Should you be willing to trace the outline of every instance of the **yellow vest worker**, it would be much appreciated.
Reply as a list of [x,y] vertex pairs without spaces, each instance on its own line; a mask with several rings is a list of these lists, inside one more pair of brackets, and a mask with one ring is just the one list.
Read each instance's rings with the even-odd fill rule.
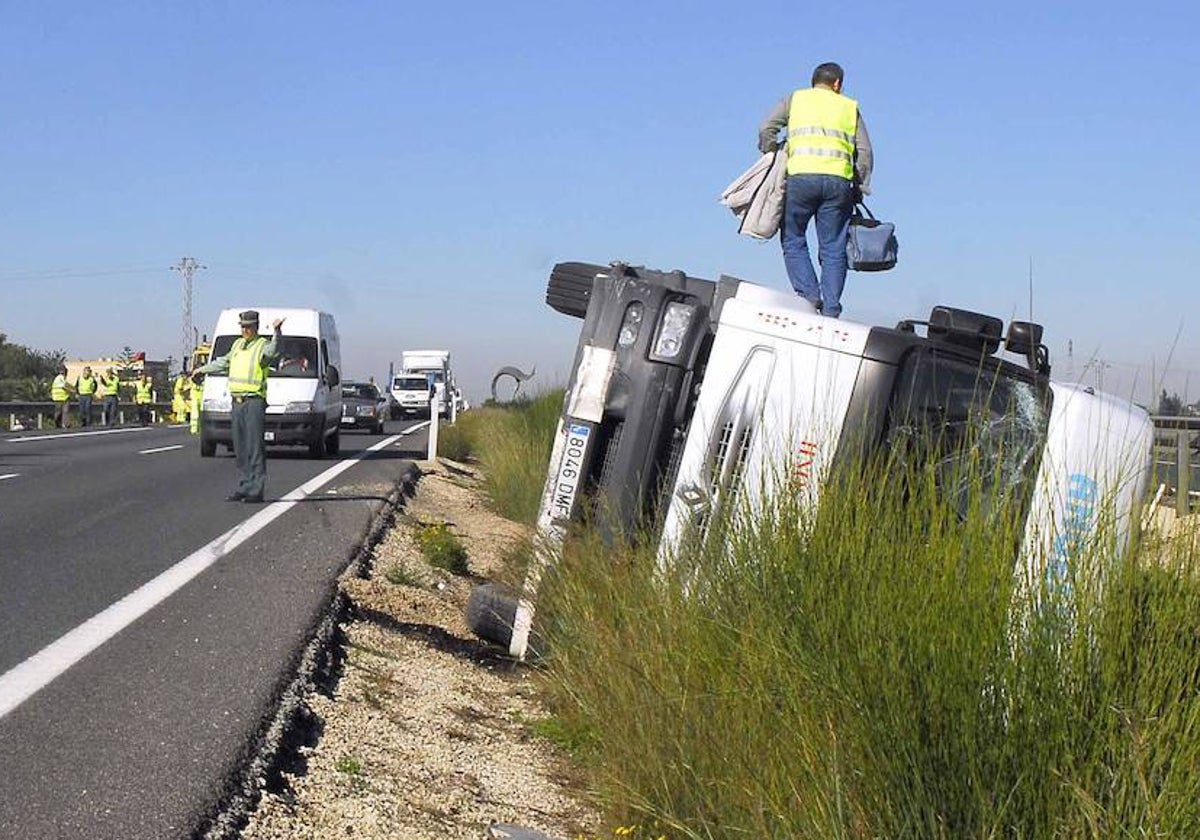
[[173,388],[172,410],[175,422],[180,423],[187,421],[189,410],[190,380],[184,373],[180,373],[175,380]]
[[147,375],[143,374],[142,378],[135,383],[135,402],[137,406],[139,424],[143,426],[149,425],[151,421],[151,406],[153,402],[153,384]]
[[114,370],[110,368],[107,373],[100,375],[97,395],[103,399],[102,410],[103,424],[108,427],[116,423],[119,394],[119,378]]
[[[847,268],[846,250],[851,216],[861,191],[867,193],[873,158],[857,101],[842,94],[844,71],[832,61],[815,67],[810,88],[796,90],[782,100],[760,126],[759,149],[767,153],[775,150],[780,129],[786,128],[786,185],[781,233],[785,267],[794,290],[824,316],[839,318]],[[820,275],[819,280],[810,255],[805,230],[814,219],[819,249]]]
[[97,380],[93,375],[90,366],[86,366],[75,384],[79,402],[79,413],[83,427],[91,426],[92,405],[97,389]]
[[61,366],[51,385],[51,398],[55,405],[54,419],[56,428],[65,428],[69,422],[69,400],[71,392],[71,386],[67,379],[67,370],[65,366]]

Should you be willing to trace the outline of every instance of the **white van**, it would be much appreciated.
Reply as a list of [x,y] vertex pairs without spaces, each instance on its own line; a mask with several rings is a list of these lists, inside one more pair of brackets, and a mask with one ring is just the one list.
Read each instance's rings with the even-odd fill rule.
[[391,412],[392,419],[411,416],[428,418],[430,413],[430,386],[429,377],[424,373],[413,373],[401,371],[393,377],[390,389],[392,399]]
[[[239,313],[250,308],[259,312],[259,333],[270,338],[274,320],[283,319],[278,347],[279,355],[269,371],[264,438],[268,445],[306,445],[312,458],[337,454],[340,446],[339,430],[342,407],[340,384],[340,342],[333,315],[318,310],[249,306],[224,309],[220,314],[214,331],[212,359],[225,355],[240,335]],[[227,376],[211,374],[205,378],[200,416],[200,448],[202,457],[213,457],[218,444],[232,445],[230,396]]]

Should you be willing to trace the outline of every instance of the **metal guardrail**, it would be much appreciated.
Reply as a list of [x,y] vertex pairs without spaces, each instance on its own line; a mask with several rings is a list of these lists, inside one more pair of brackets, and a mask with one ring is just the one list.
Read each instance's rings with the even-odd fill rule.
[[[47,429],[53,427],[56,404],[50,401],[43,402],[0,402],[0,425],[11,431],[22,430]],[[118,425],[137,419],[137,404],[128,401],[118,403]],[[150,404],[152,422],[158,422],[169,415],[171,410],[171,402],[156,401]],[[91,411],[91,427],[99,427],[102,416],[102,399],[93,400]],[[79,424],[79,402],[72,400],[70,406],[70,419],[73,424]]]
[[1200,499],[1200,417],[1154,416],[1152,420],[1154,424],[1154,468],[1153,485],[1155,489],[1164,485],[1174,494],[1176,513],[1182,516],[1189,513],[1194,502]]

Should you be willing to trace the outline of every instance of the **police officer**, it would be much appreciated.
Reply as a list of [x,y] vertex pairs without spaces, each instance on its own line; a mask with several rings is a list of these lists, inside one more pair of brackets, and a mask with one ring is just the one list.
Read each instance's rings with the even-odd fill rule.
[[227,501],[262,502],[266,477],[264,433],[268,368],[278,359],[278,343],[284,318],[273,321],[273,337],[269,340],[258,334],[259,313],[253,309],[239,313],[240,338],[236,339],[226,355],[213,360],[193,371],[193,382],[199,374],[227,374],[229,391],[232,402],[232,442],[240,476],[238,488],[227,497]]
[[85,366],[76,383],[76,389],[79,401],[79,408],[82,426],[87,427],[91,425],[91,413],[93,399],[97,391],[97,381],[92,372],[91,366]]
[[55,428],[65,428],[69,421],[69,403],[72,387],[67,378],[67,369],[65,365],[60,365],[58,373],[52,382],[51,389],[51,398],[55,406]]
[[149,425],[151,418],[151,406],[153,402],[153,384],[147,372],[143,369],[141,376],[135,384],[135,401],[137,408],[139,425],[144,426]]

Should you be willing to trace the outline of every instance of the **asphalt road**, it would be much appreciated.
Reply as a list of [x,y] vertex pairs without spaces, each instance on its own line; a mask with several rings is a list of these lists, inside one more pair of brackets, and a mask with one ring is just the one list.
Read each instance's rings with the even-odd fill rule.
[[[103,434],[15,433],[0,437],[0,838],[189,839],[222,799],[293,671],[300,652],[332,601],[337,580],[412,459],[425,457],[424,424],[396,422],[381,436],[343,432],[339,459],[309,460],[301,449],[268,448],[267,504],[251,505],[223,501],[237,483],[234,460],[221,449],[217,458],[201,459],[196,440],[181,428],[129,428]],[[317,477],[345,463],[337,475]]]

